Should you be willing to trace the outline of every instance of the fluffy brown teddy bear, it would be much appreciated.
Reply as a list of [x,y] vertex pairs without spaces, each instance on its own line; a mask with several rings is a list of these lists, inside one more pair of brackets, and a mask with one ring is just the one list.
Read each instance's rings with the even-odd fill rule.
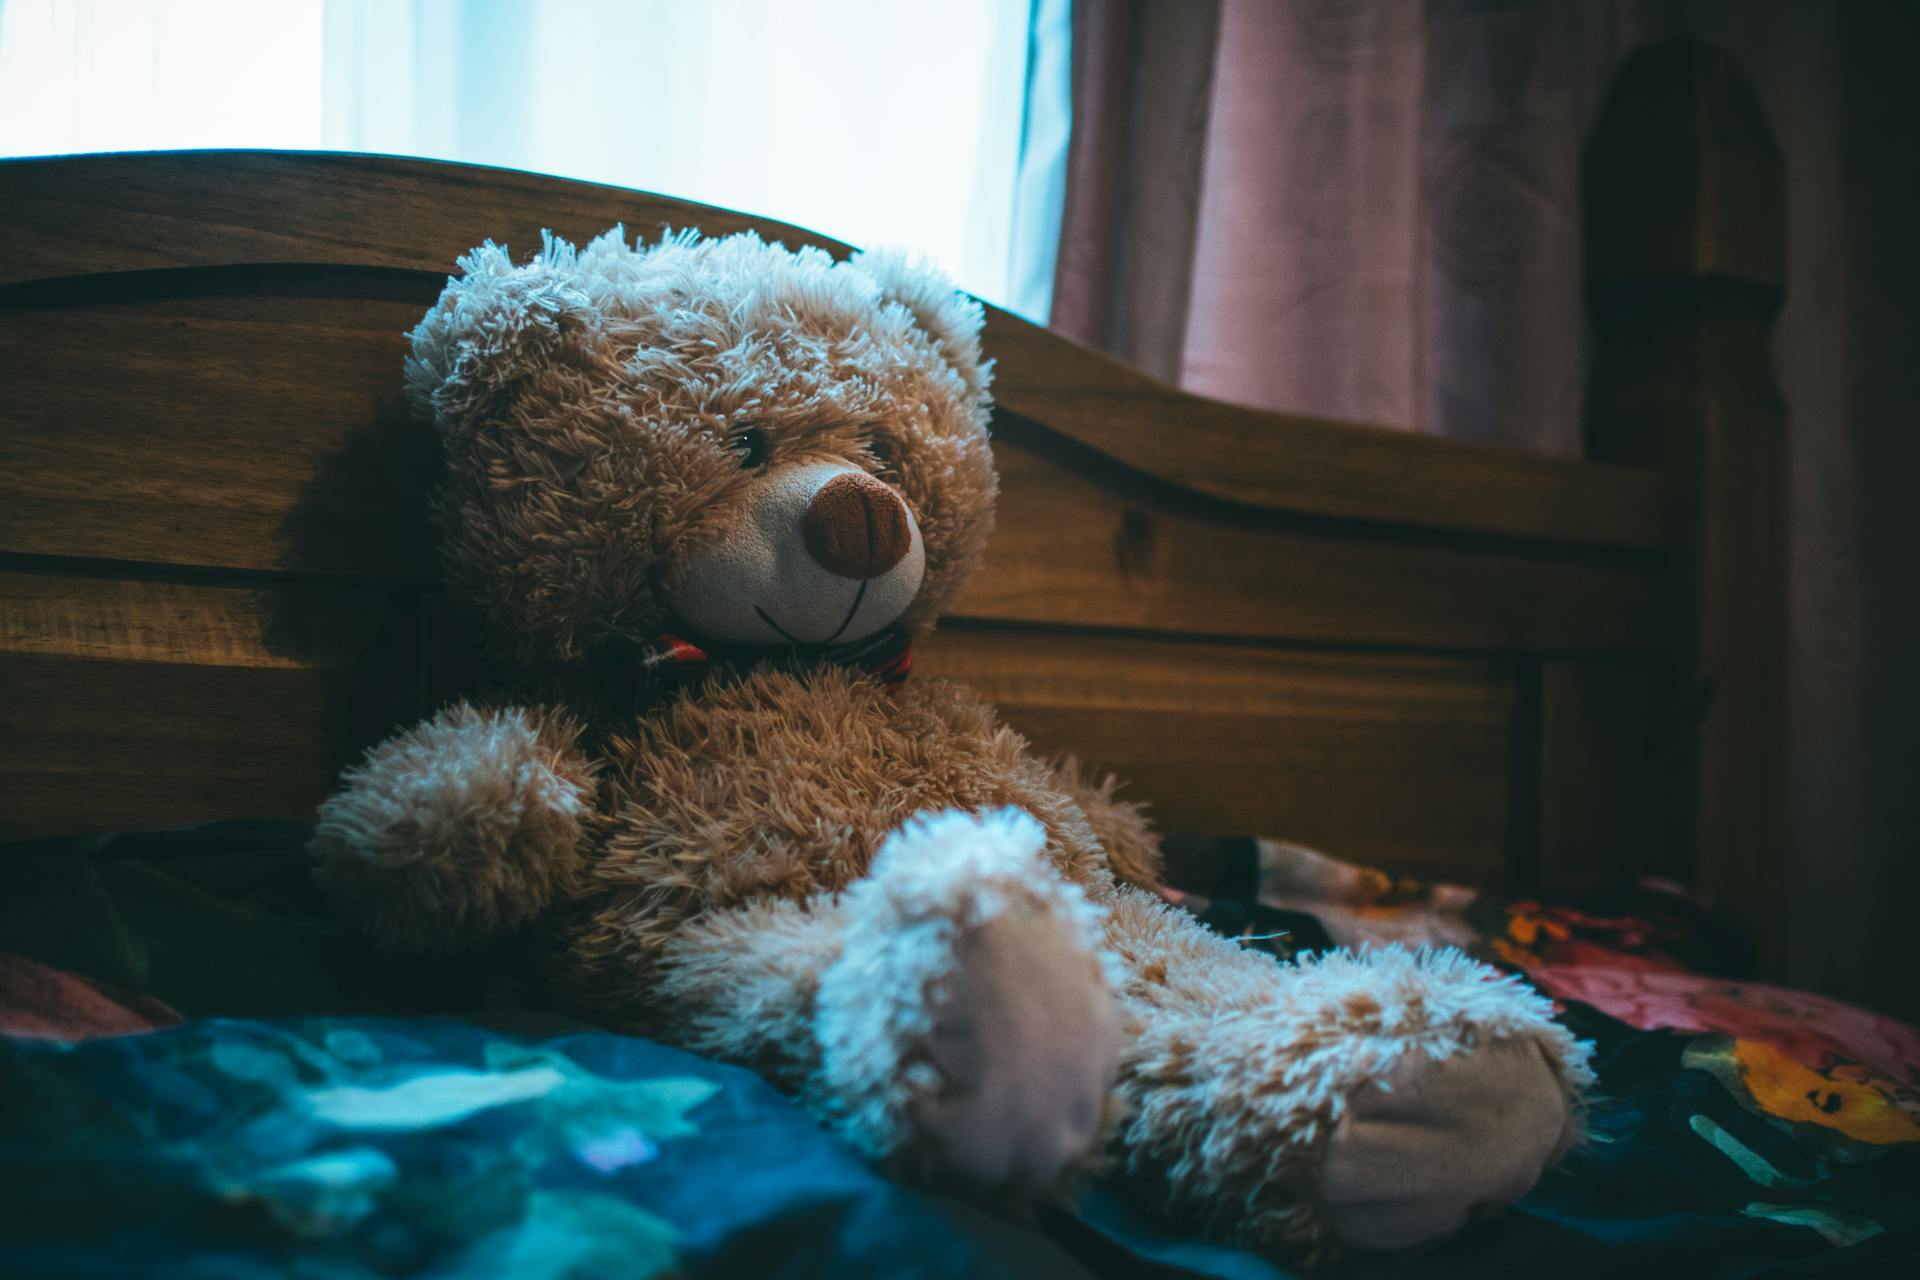
[[861,1150],[903,1172],[1040,1195],[1107,1158],[1138,1207],[1250,1247],[1408,1245],[1454,1229],[1475,1206],[1520,1196],[1572,1138],[1587,1058],[1536,994],[1455,952],[1368,951],[1288,966],[1215,935],[1153,893],[1156,845],[1137,812],[1069,767],[1040,758],[966,688],[906,678],[909,638],[928,629],[980,562],[995,498],[979,307],[933,271],[878,253],[843,262],[742,236],[630,246],[617,228],[578,251],[555,239],[523,266],[491,243],[471,254],[414,334],[407,389],[444,441],[448,474],[436,508],[450,586],[527,683],[482,705],[459,704],[373,750],[323,809],[313,847],[323,888],[388,948],[441,953],[519,935],[559,1000],[598,1021],[752,1066],[791,1090]]

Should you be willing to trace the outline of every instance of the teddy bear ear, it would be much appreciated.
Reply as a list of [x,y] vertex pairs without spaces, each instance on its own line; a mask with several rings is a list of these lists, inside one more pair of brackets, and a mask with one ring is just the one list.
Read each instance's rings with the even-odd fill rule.
[[531,261],[515,266],[506,247],[489,241],[459,259],[459,274],[450,278],[437,303],[413,330],[406,368],[406,392],[414,411],[451,439],[511,398],[520,382],[588,342],[599,323],[590,295],[582,285],[578,251],[566,241],[544,232],[542,249]]
[[882,249],[855,254],[851,263],[866,273],[878,284],[882,300],[898,303],[912,315],[918,327],[932,337],[941,355],[955,369],[975,397],[983,396],[991,375],[991,361],[982,361],[980,337],[985,315],[981,304],[963,291],[942,271],[901,251]]

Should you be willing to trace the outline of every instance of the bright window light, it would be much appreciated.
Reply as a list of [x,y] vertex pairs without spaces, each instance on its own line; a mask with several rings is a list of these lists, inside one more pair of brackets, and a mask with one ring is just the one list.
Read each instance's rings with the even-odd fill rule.
[[315,148],[322,145],[322,5],[312,0],[193,0],[184,4],[152,0],[6,0],[0,7],[0,152],[12,155],[213,147]]
[[1067,115],[1063,0],[968,0],[964,4],[863,0],[7,0],[0,4],[0,155],[214,147],[319,148],[404,154],[504,166],[649,190],[781,219],[860,245],[897,244],[922,252],[979,295],[1043,319],[1049,298]]

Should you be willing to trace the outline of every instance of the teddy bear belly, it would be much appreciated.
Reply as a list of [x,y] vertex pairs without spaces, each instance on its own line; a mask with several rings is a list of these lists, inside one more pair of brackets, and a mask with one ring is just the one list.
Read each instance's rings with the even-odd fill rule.
[[612,813],[605,853],[593,875],[603,885],[682,885],[676,910],[687,915],[769,896],[796,899],[843,888],[861,876],[885,837],[914,815],[945,809],[982,810],[1010,805],[1032,812],[1049,830],[1050,854],[1066,875],[1087,882],[1102,864],[1083,815],[1057,785],[1054,771],[974,693],[946,681],[919,681],[890,696],[873,678],[833,667],[795,674],[757,671],[678,696],[645,716],[627,747],[608,763]]

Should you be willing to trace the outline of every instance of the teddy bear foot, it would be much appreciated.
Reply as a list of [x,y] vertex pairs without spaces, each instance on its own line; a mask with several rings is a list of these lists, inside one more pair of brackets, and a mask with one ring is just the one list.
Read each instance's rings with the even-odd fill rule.
[[1120,1014],[1098,955],[1100,913],[1045,862],[1045,829],[1026,813],[1006,810],[986,814],[944,813],[915,820],[888,839],[865,878],[844,895],[847,918],[842,955],[821,979],[819,1029],[827,1109],[841,1117],[841,1130],[872,1155],[999,1189],[1031,1194],[1057,1186],[1094,1148],[1101,1137],[1121,1049]]
[[1329,1229],[1349,1247],[1371,1250],[1401,1249],[1459,1230],[1475,1211],[1502,1206],[1524,1197],[1566,1142],[1572,1118],[1564,1084],[1537,1042],[1522,1036],[1437,1057],[1421,1052],[1410,1052],[1390,1074],[1356,1093],[1330,1145],[1320,1197]]
[[915,1108],[914,1125],[933,1142],[942,1166],[976,1183],[1032,1192],[1054,1187],[1095,1146],[1122,1043],[1117,1012],[1089,956],[1067,923],[1036,904],[1022,902],[967,934],[955,949],[955,967],[933,1001],[933,1028],[924,1046],[941,1079],[938,1092]]

